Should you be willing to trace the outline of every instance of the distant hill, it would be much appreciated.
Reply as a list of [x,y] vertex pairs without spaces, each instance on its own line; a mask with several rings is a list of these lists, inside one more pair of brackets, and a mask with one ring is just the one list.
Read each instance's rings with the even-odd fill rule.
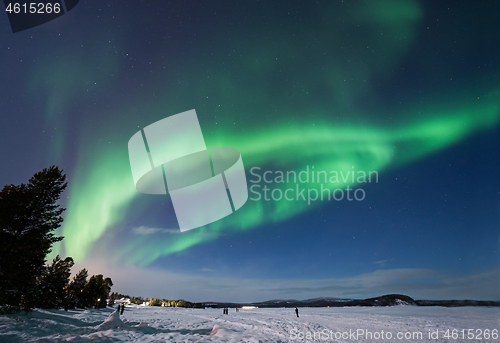
[[395,294],[389,294],[391,295],[386,295],[378,297],[361,300],[353,300],[352,302],[348,302],[343,306],[393,306],[404,305],[415,306],[416,302],[410,297],[405,295]]
[[398,294],[391,294],[378,297],[365,299],[346,299],[326,297],[303,300],[297,300],[293,299],[287,300],[270,300],[262,302],[246,303],[203,302],[204,307],[213,307],[218,308],[227,307],[236,308],[234,307],[253,306],[263,308],[294,307],[345,307],[362,306],[366,307],[381,306],[438,306],[449,307],[472,306],[500,306],[500,301],[487,301],[465,300],[414,300],[409,296]]

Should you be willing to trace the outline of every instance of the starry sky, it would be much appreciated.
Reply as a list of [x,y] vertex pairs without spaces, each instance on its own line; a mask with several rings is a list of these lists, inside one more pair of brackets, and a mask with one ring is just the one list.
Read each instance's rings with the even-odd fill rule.
[[[115,291],[132,295],[196,301],[260,301],[274,299],[327,297],[363,298],[398,292],[418,299],[461,299],[500,300],[500,139],[500,32],[497,21],[500,4],[494,1],[381,0],[377,1],[102,1],[82,0],[71,12],[46,24],[13,34],[5,14],[0,19],[0,148],[2,185],[24,183],[37,171],[56,164],[66,172],[69,185],[62,198],[65,220],[58,233],[66,238],[51,253],[75,258],[76,267],[111,276]],[[134,186],[127,148],[128,140],[139,130],[163,118],[195,108],[207,146],[233,147],[241,152],[249,188],[255,185],[262,198],[250,191],[247,203],[235,213],[211,224],[181,234],[170,197],[138,193]],[[313,171],[375,173],[378,177],[364,183],[348,178],[336,182],[276,183],[277,171]],[[363,200],[264,200],[263,186],[278,194],[290,189],[346,191],[348,187]],[[260,179],[267,170],[270,184]]]

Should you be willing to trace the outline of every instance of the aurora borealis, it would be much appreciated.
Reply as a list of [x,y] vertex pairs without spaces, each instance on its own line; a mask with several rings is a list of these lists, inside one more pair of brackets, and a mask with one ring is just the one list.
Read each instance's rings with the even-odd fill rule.
[[[163,272],[172,279],[195,280],[200,286],[183,295],[181,285],[170,290],[152,286],[150,296],[207,300],[256,301],[270,297],[375,296],[378,289],[371,287],[374,275],[387,274],[387,292],[416,292],[412,296],[499,299],[499,220],[500,216],[498,139],[500,120],[500,66],[498,59],[500,32],[493,16],[500,8],[496,3],[382,0],[378,1],[262,3],[258,1],[196,3],[143,1],[135,4],[110,1],[102,4],[84,0],[67,15],[37,28],[14,34],[1,31],[2,115],[2,170],[0,179],[4,184],[25,182],[34,172],[54,163],[66,171],[69,181],[64,204],[67,208],[61,234],[66,238],[53,252],[73,257],[78,263],[108,270],[120,291],[140,295],[141,289],[126,285],[128,275],[122,270],[136,271],[148,284],[147,275]],[[135,132],[160,119],[195,108],[207,147],[233,147],[241,152],[249,187],[253,186],[252,166],[264,171],[301,171],[311,168],[327,171],[378,171],[378,183],[353,184],[351,180],[322,184],[329,189],[363,187],[367,197],[361,201],[248,201],[240,210],[205,227],[180,233],[169,196],[140,194],[134,187],[126,144]],[[237,289],[238,280],[247,280],[246,294],[225,296],[221,280]],[[460,278],[479,282],[450,291],[449,284]],[[271,187],[282,191],[295,185],[272,183]],[[310,182],[307,188],[321,190],[321,183]],[[355,286],[338,286],[348,277]]]

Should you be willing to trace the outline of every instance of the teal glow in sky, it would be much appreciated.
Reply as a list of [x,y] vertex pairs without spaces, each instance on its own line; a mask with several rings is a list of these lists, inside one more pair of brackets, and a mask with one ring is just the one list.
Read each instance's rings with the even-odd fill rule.
[[[319,289],[327,282],[385,271],[406,277],[398,271],[422,270],[454,276],[489,275],[469,296],[465,287],[454,297],[499,298],[500,294],[489,287],[499,280],[498,134],[500,117],[500,70],[497,62],[499,33],[492,15],[500,9],[496,4],[437,4],[431,1],[383,1],[273,4],[256,2],[139,5],[81,3],[71,13],[43,26],[13,35],[3,35],[2,70],[6,83],[0,101],[7,116],[2,116],[2,159],[10,165],[0,173],[3,184],[21,182],[47,165],[58,164],[68,175],[69,185],[64,204],[67,208],[62,231],[64,242],[53,251],[107,270],[125,283],[124,268],[143,274],[160,272],[210,284],[213,277],[264,280],[267,288],[282,287],[286,280],[302,280],[304,291],[296,290],[286,297],[337,296],[335,286],[324,295]],[[362,188],[367,196],[363,201],[248,201],[240,210],[207,226],[181,233],[169,196],[142,194],[135,189],[127,149],[128,140],[141,129],[160,119],[195,108],[207,147],[231,147],[240,150],[250,188],[253,166],[262,171],[301,171],[311,168],[327,171],[378,171],[378,183],[357,184],[348,179],[335,183],[308,183],[308,190]],[[393,281],[388,288],[404,294],[407,283],[418,299],[418,281]],[[244,300],[237,297],[225,299],[218,286],[209,287],[211,300]],[[283,192],[296,184],[274,183],[268,186]],[[245,296],[261,301],[257,285]],[[447,297],[444,286],[435,288],[436,299]],[[208,301],[194,291],[182,297]],[[140,294],[140,290],[122,285],[121,291]],[[157,296],[170,297],[159,288]],[[373,295],[374,290],[355,294]]]

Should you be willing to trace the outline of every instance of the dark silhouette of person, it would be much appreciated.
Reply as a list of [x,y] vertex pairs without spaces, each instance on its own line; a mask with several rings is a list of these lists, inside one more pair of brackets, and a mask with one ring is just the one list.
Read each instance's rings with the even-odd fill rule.
[[122,303],[121,308],[120,314],[123,315],[124,309],[124,303],[123,305]]
[[118,304],[117,311],[119,314],[120,312],[120,304]]
[[296,316],[299,317],[298,310],[297,306],[295,309]]

